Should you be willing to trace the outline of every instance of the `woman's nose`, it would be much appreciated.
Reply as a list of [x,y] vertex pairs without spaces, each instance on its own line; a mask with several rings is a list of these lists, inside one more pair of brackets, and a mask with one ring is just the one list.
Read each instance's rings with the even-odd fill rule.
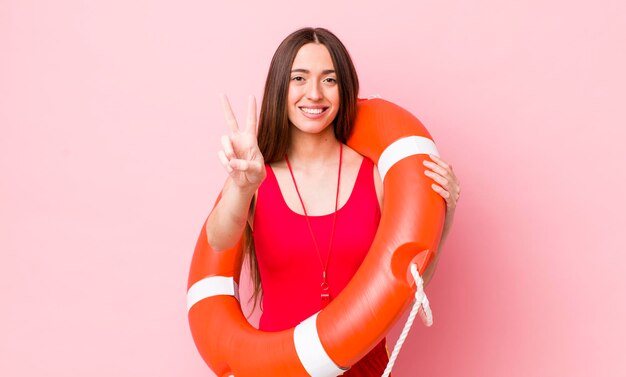
[[307,91],[307,98],[311,100],[319,100],[323,97],[322,92],[320,89],[319,83],[315,81],[311,81],[308,86]]

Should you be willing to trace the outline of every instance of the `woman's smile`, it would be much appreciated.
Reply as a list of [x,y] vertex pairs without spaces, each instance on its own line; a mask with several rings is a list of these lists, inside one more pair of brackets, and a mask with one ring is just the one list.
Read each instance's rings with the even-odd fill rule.
[[318,119],[322,117],[324,112],[325,113],[328,109],[330,107],[322,106],[301,106],[300,109],[304,114],[306,116],[309,118],[314,119]]

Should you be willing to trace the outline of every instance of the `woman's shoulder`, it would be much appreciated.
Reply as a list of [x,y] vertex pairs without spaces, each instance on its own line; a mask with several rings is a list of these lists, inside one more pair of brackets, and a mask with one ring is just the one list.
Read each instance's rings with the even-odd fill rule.
[[288,168],[285,159],[280,160],[269,163],[265,163],[266,169],[270,170],[277,171],[287,170]]
[[347,145],[345,143],[343,146],[344,150],[344,154],[343,156],[344,162],[351,166],[359,168],[363,162],[363,158],[364,159],[370,160],[366,157],[360,154],[356,151]]
[[346,155],[349,155],[353,159],[353,163],[356,164],[371,164],[375,189],[379,203],[379,204],[382,209],[383,193],[383,183],[377,168],[374,163],[369,158],[358,153],[358,152],[346,145],[345,146]]

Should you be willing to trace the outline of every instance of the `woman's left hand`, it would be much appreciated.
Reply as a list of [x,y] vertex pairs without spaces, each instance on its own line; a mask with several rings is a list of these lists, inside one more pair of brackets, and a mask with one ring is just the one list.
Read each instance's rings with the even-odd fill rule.
[[460,196],[460,183],[453,170],[451,165],[447,163],[437,156],[429,155],[429,156],[434,162],[424,160],[423,164],[431,170],[425,170],[424,174],[436,181],[432,185],[433,190],[443,197],[446,202],[446,217],[453,215]]

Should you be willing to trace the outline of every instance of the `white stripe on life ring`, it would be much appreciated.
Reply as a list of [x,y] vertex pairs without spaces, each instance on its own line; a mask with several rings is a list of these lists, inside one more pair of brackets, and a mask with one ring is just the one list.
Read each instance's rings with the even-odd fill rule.
[[221,295],[226,295],[233,296],[238,300],[239,300],[237,283],[234,281],[233,277],[217,276],[211,276],[203,279],[197,282],[191,287],[189,289],[187,295],[187,306],[189,311],[193,305],[202,300],[209,297]]
[[294,329],[294,341],[297,354],[301,362],[305,369],[311,377],[334,377],[343,374],[346,370],[341,368],[334,363],[324,349],[318,334],[316,323],[318,312],[302,322]]
[[429,138],[418,136],[410,136],[398,140],[388,146],[381,155],[378,162],[378,167],[382,182],[384,180],[385,176],[392,166],[401,160],[412,155],[423,154],[431,154],[439,156],[438,151],[433,141]]

